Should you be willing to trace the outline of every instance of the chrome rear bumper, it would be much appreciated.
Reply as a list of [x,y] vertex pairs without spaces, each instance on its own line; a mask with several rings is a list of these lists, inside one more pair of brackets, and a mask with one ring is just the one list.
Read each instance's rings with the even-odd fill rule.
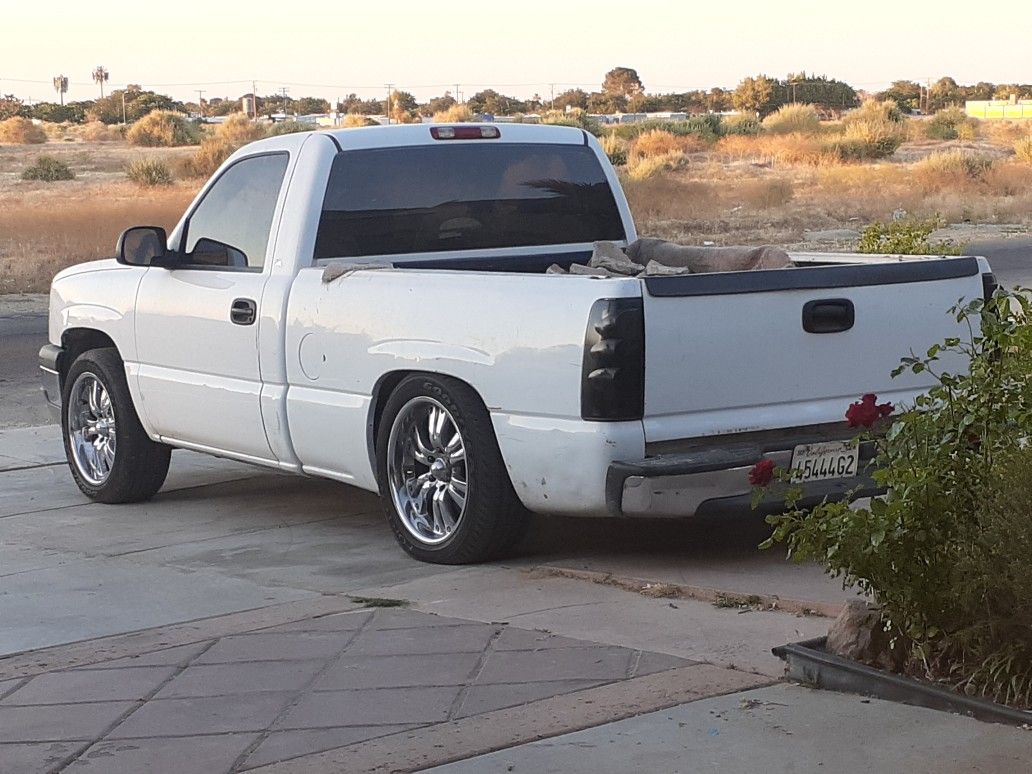
[[[755,463],[764,458],[772,459],[780,469],[791,466],[792,447],[779,449],[743,448],[720,448],[680,454],[661,455],[636,462],[617,462],[610,467],[607,482],[607,501],[610,513],[623,516],[676,518],[692,516],[707,504],[739,498],[750,499],[753,491],[748,475]],[[825,496],[843,496],[854,490],[861,496],[871,496],[881,491],[868,474],[874,446],[868,443],[860,446],[860,476],[819,481],[804,486],[804,500],[818,499]],[[766,501],[777,503],[776,489]]]

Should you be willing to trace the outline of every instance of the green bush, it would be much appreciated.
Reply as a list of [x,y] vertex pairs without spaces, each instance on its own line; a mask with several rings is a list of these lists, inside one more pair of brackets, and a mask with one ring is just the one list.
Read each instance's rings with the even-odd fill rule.
[[953,107],[940,110],[927,122],[926,133],[929,139],[949,140],[958,139],[960,132],[959,128],[973,120],[968,117],[962,108]]
[[810,134],[816,134],[820,128],[820,120],[816,108],[810,104],[789,104],[783,106],[763,119],[762,124],[764,130],[776,134],[789,134],[793,133]]
[[588,115],[583,109],[575,108],[568,111],[551,110],[541,114],[541,124],[571,126],[583,129],[596,136],[602,135],[604,131],[602,125]]
[[41,155],[21,173],[21,179],[29,181],[38,181],[49,182],[69,180],[74,179],[75,175],[68,164],[52,156]]
[[126,138],[131,145],[151,147],[172,147],[197,144],[200,136],[197,126],[183,115],[170,111],[154,110],[134,123],[127,132]]
[[719,132],[722,136],[741,135],[750,136],[759,134],[762,130],[762,125],[758,118],[752,115],[746,114],[739,114],[741,115],[730,116],[721,121],[719,127]]
[[868,254],[917,255],[956,255],[962,252],[960,247],[943,242],[929,243],[928,238],[930,234],[944,225],[940,218],[925,219],[908,219],[884,223],[876,222],[866,227],[861,233],[858,243],[858,252]]
[[172,173],[167,164],[159,160],[137,159],[130,162],[126,168],[126,174],[129,180],[139,185],[150,187],[171,185],[174,181]]
[[310,125],[304,124],[299,121],[285,121],[273,124],[268,131],[268,136],[276,136],[310,131],[314,131],[317,127]]
[[875,479],[888,493],[862,506],[826,501],[809,511],[796,507],[798,491],[788,493],[788,511],[768,519],[775,529],[767,545],[784,541],[795,560],[817,560],[832,575],[874,597],[894,644],[890,659],[904,672],[952,684],[964,691],[1022,707],[1032,706],[1032,577],[1028,564],[1032,551],[1032,520],[1029,516],[1032,456],[1032,302],[1024,292],[998,293],[992,299],[963,302],[951,312],[968,336],[950,338],[920,354],[907,356],[894,373],[930,374],[934,379],[933,389],[899,412],[887,433],[872,436],[877,449]]
[[696,136],[709,142],[715,142],[719,135],[721,125],[719,116],[711,114],[692,116],[683,121],[663,120],[651,120],[630,124],[620,124],[607,129],[611,133],[624,140],[632,140],[645,133],[656,131],[663,131],[678,136]]

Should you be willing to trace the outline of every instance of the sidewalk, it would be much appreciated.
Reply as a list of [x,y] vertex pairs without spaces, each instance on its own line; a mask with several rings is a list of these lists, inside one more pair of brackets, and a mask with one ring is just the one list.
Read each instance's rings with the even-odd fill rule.
[[593,643],[510,626],[443,617],[399,608],[360,608],[340,598],[327,598],[322,605],[342,611],[275,624],[311,607],[310,601],[0,658],[0,771],[39,772],[58,770],[111,773],[144,771],[210,774],[240,771],[279,763],[275,771],[412,770],[467,757],[685,701],[770,683],[770,678],[649,652]]

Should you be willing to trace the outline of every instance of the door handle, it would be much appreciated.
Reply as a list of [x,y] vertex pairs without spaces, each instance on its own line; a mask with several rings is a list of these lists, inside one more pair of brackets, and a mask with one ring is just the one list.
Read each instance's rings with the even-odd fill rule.
[[848,299],[821,299],[810,301],[804,304],[802,311],[802,326],[806,332],[818,334],[843,332],[852,328],[855,321],[855,309],[852,301]]
[[238,298],[233,301],[231,306],[230,317],[231,321],[235,324],[242,325],[250,325],[254,323],[256,319],[256,301],[244,298]]

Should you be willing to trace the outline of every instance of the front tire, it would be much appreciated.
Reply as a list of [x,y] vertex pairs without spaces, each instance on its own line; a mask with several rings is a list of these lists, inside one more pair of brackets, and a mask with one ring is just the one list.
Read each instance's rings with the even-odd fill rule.
[[129,392],[123,363],[113,348],[84,351],[71,365],[62,386],[62,427],[66,457],[74,479],[80,490],[92,500],[105,503],[127,503],[149,499],[160,489],[166,477],[170,461],[171,447],[151,441],[141,425]]
[[490,560],[509,552],[522,536],[529,516],[515,494],[498,447],[488,412],[475,392],[462,382],[443,376],[415,375],[404,379],[388,398],[377,432],[378,479],[388,521],[401,548],[418,560],[440,564],[464,564]]

